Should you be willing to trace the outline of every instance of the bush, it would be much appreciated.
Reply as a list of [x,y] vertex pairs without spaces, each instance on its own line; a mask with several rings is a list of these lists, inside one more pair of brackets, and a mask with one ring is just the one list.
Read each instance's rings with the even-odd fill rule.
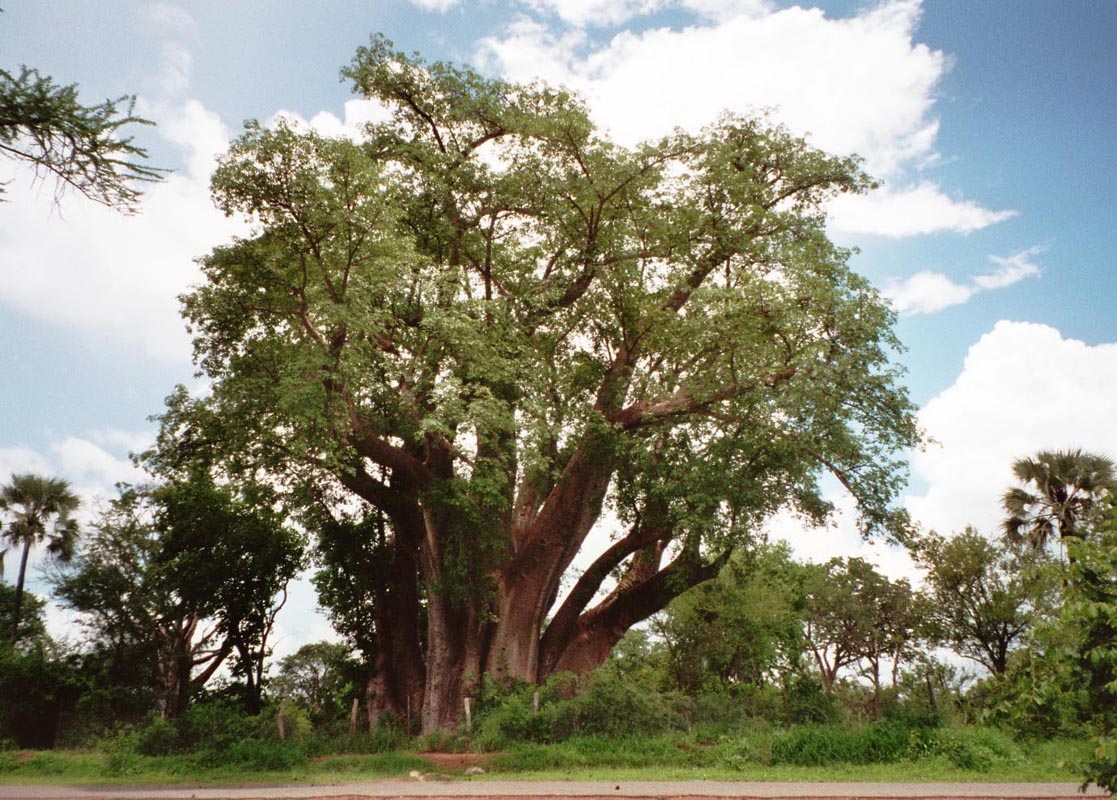
[[[680,712],[681,698],[635,684],[608,667],[597,672],[587,681],[580,681],[569,675],[554,676],[542,687],[523,685],[502,692],[490,685],[483,686],[479,712],[475,717],[476,745],[485,750],[500,749],[519,742],[550,743],[564,741],[576,736],[653,736],[684,726],[685,716]],[[540,701],[538,712],[533,706],[533,696],[538,690]]]
[[727,738],[716,747],[716,760],[719,765],[732,769],[743,770],[752,765],[771,765],[773,761],[772,743],[773,737],[769,734],[749,735],[738,738]]
[[134,751],[146,756],[167,756],[179,749],[179,730],[168,720],[158,717],[151,721],[148,725],[137,732],[134,742]]
[[985,728],[953,728],[933,731],[930,735],[930,752],[945,757],[954,767],[982,772],[990,770],[998,761],[1019,762],[1024,756],[1008,736],[997,731]]

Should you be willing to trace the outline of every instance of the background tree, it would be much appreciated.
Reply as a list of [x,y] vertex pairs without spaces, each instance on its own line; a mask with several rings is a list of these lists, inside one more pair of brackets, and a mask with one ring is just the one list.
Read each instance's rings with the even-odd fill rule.
[[[212,396],[194,401],[180,391],[169,406],[152,466],[170,477],[199,462],[228,474],[268,474],[307,519],[362,523],[379,512],[388,520],[380,553],[391,586],[369,611],[383,659],[384,704],[398,713],[419,704],[425,732],[454,725],[468,683],[484,672],[503,680],[537,681],[560,670],[585,672],[600,664],[628,628],[663,608],[679,593],[718,574],[736,544],[750,540],[764,517],[789,504],[818,520],[830,510],[816,486],[820,470],[831,470],[858,499],[866,527],[899,532],[902,522],[888,506],[904,477],[892,454],[917,438],[909,403],[890,362],[892,313],[824,234],[824,201],[871,185],[854,161],[825,155],[763,120],[726,118],[699,136],[681,133],[631,151],[601,139],[579,101],[564,91],[493,81],[449,64],[425,65],[375,38],[344,73],[360,92],[392,109],[392,120],[369,128],[362,142],[327,138],[280,123],[273,131],[250,125],[214,177],[215,198],[226,212],[254,216],[259,234],[214,251],[203,263],[206,283],[184,298],[200,366],[212,382]],[[564,574],[608,508],[622,523],[620,534],[556,604]]]
[[119,494],[96,515],[73,561],[52,571],[53,594],[62,606],[81,613],[80,622],[90,634],[89,647],[102,657],[103,681],[118,695],[131,689],[140,694],[155,693],[161,717],[176,717],[183,711],[192,693],[204,686],[225,661],[230,651],[214,622],[207,617],[209,607],[177,592],[173,568],[164,569],[163,549],[167,538],[156,523],[160,496],[150,488],[121,486]]
[[[49,748],[55,745],[61,716],[66,712],[72,712],[86,678],[78,669],[77,659],[65,653],[46,635],[43,611],[45,604],[29,595],[23,609],[24,620],[21,624],[22,636],[18,645],[0,637],[0,740],[13,743],[22,748]],[[11,595],[2,590],[9,588],[0,585],[0,598]]]
[[80,504],[79,498],[71,492],[67,481],[30,474],[13,474],[9,483],[0,486],[0,514],[3,520],[0,538],[21,549],[20,565],[17,576],[11,614],[11,640],[16,641],[19,635],[21,610],[28,561],[32,546],[45,543],[48,557],[64,561],[71,559],[78,534],[78,526],[72,515]]
[[873,714],[878,713],[881,705],[882,665],[890,662],[892,682],[895,686],[902,660],[911,650],[920,616],[919,606],[907,580],[892,581],[878,572],[871,564],[860,558],[835,558],[823,565],[810,565],[806,585],[806,610],[803,629],[808,648],[813,656],[826,692],[831,694],[841,670],[860,663],[873,688]]
[[1112,460],[1104,456],[1076,449],[1061,451],[1041,451],[1033,458],[1022,458],[1013,463],[1013,474],[1025,486],[1009,488],[1002,499],[1007,516],[1003,524],[1005,535],[1013,542],[1025,541],[1034,549],[1041,549],[1052,543],[1066,544],[1066,539],[1079,535],[1084,520],[1103,498],[1117,493],[1117,473]]
[[1024,642],[1029,631],[1040,617],[1053,611],[1059,582],[1045,566],[1042,555],[990,541],[970,526],[961,533],[947,538],[932,534],[926,537],[915,552],[916,561],[927,569],[928,613],[932,637],[958,654],[979,663],[997,677],[1006,674],[1010,653]]
[[[313,577],[320,605],[327,611],[334,628],[361,657],[366,670],[363,680],[365,706],[370,730],[377,729],[382,711],[391,710],[400,718],[410,723],[421,708],[423,689],[421,672],[394,677],[390,654],[406,649],[416,630],[422,636],[424,606],[414,594],[418,591],[411,554],[393,546],[393,535],[383,512],[375,512],[358,519],[322,514],[312,526],[317,533],[316,557],[320,568]],[[397,625],[384,625],[383,619],[396,619]],[[404,699],[398,704],[393,701],[393,691]]]
[[[0,154],[31,165],[37,178],[53,177],[56,182],[56,198],[68,187],[92,200],[125,212],[135,212],[141,193],[136,185],[160,180],[164,171],[141,163],[147,156],[146,150],[135,144],[133,138],[121,136],[121,130],[131,124],[148,125],[152,123],[133,114],[135,98],[126,96],[94,105],[84,105],[78,100],[77,85],[58,85],[48,76],[41,75],[38,70],[21,67],[17,75],[0,68]],[[0,183],[0,199],[4,187]]]
[[280,661],[278,672],[272,682],[271,690],[277,698],[290,700],[308,711],[313,722],[318,725],[338,721],[348,713],[352,699],[359,694],[358,680],[363,672],[347,645],[329,642],[318,642],[305,645]]
[[163,538],[156,560],[160,578],[182,603],[215,620],[217,634],[222,640],[221,649],[234,655],[233,676],[243,681],[241,694],[246,712],[256,714],[262,709],[265,662],[270,653],[269,640],[277,614],[285,602],[287,585],[302,566],[304,546],[302,535],[286,525],[283,518],[270,504],[268,493],[258,486],[244,486],[239,493],[229,487],[219,487],[201,477],[190,481],[165,485],[158,490],[159,508],[155,520]]

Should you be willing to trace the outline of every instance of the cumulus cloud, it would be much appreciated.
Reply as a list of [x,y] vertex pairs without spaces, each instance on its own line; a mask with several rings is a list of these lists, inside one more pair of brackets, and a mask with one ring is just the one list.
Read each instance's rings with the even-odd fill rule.
[[929,402],[920,412],[918,421],[935,443],[913,456],[913,473],[928,484],[925,492],[910,495],[905,503],[915,518],[925,526],[943,532],[957,531],[970,523],[991,534],[1001,520],[1000,496],[1012,483],[1011,466],[1014,459],[1029,456],[1043,449],[1081,448],[1117,457],[1117,429],[1112,425],[1114,400],[1117,395],[1117,342],[1092,345],[1064,337],[1053,327],[1033,323],[1000,321],[969,350],[962,372],[951,386]]
[[[619,141],[629,145],[669,133],[678,126],[694,131],[714,121],[723,110],[746,114],[772,108],[775,118],[826,151],[863,156],[868,172],[878,177],[903,177],[939,159],[934,145],[940,125],[933,112],[936,88],[949,65],[947,55],[915,40],[921,5],[915,0],[891,0],[846,19],[830,19],[820,9],[775,9],[765,1],[683,0],[682,6],[700,15],[703,22],[678,29],[660,27],[640,33],[621,32],[603,45],[594,45],[577,25],[558,31],[533,19],[521,18],[479,43],[478,56],[482,64],[518,81],[540,78],[576,89],[586,97],[594,116]],[[841,199],[832,206],[832,230],[839,235],[868,234],[898,237],[949,231],[968,233],[1011,217],[1016,212],[987,210],[974,202],[948,196],[931,182],[923,181],[909,188]],[[560,15],[572,23],[607,22],[660,5],[649,0],[613,4],[532,0],[533,4],[561,8]]]
[[294,127],[310,130],[327,137],[344,137],[355,141],[360,139],[367,125],[385,122],[391,119],[391,110],[378,100],[356,99],[345,102],[343,119],[327,111],[320,111],[308,120],[298,113],[285,109],[278,110],[267,123],[273,127],[281,120]]
[[941,273],[930,271],[922,271],[903,281],[890,281],[884,286],[883,293],[899,313],[909,315],[934,313],[955,305],[965,303],[975,295],[983,291],[1005,288],[1027,278],[1040,276],[1042,269],[1033,261],[1034,257],[1043,251],[1043,247],[1033,247],[1006,257],[994,256],[988,257],[999,267],[992,272],[975,276],[968,284],[961,284]]
[[[901,501],[921,528],[947,534],[972,525],[988,535],[996,535],[1003,515],[999,498],[1013,482],[1012,462],[1042,450],[1082,448],[1117,458],[1117,428],[1109,424],[1113,416],[1113,399],[1117,394],[1117,343],[1089,344],[1065,337],[1051,326],[1024,322],[1000,321],[969,350],[962,370],[952,385],[926,404],[917,415],[931,443],[911,456],[913,477],[926,489],[908,493]],[[791,514],[779,514],[766,525],[769,537],[789,542],[798,558],[819,563],[834,557],[862,556],[892,578],[906,577],[918,583],[921,573],[905,550],[882,542],[864,542],[857,531],[853,504],[848,495],[835,493],[830,499],[838,509],[832,525],[822,528],[807,527]]]
[[924,182],[912,188],[896,190],[885,188],[863,195],[842,195],[832,201],[829,208],[829,230],[839,238],[865,234],[896,238],[945,232],[969,233],[1013,217],[1018,213],[1012,210],[990,211],[973,202],[948,197],[940,188],[931,183]]
[[740,16],[760,16],[774,10],[774,5],[768,0],[682,0],[682,6],[706,19],[721,21]]
[[895,309],[903,314],[929,314],[966,302],[977,291],[971,286],[959,284],[943,274],[929,271],[921,271],[904,281],[891,283],[884,288],[883,293],[890,301]]
[[538,23],[520,22],[480,43],[480,55],[489,64],[515,80],[543,76],[581,90],[590,100],[595,116],[620,140],[629,144],[670,132],[676,125],[696,129],[715,120],[725,108],[741,112],[772,106],[783,123],[831,152],[861,154],[877,174],[889,173],[910,160],[930,155],[938,122],[932,116],[933,92],[946,67],[945,55],[913,40],[920,4],[897,0],[848,19],[828,19],[821,10],[796,7],[764,13],[762,5],[746,4],[749,13],[729,14],[727,5],[719,4],[724,14],[717,22],[678,29],[658,28],[641,33],[623,32],[583,55],[577,39],[561,36]]
[[6,279],[0,283],[0,302],[23,314],[70,329],[78,336],[92,336],[158,360],[183,363],[190,355],[189,341],[179,314],[177,296],[198,280],[199,270],[192,260],[244,230],[243,224],[226,218],[211,205],[207,183],[192,176],[189,169],[185,175],[175,174],[150,189],[141,213],[126,217],[99,205],[81,202],[66,203],[63,214],[55,213],[52,197],[23,180],[9,187],[5,225],[0,232],[0,263]]
[[65,204],[61,213],[54,206],[54,195],[26,174],[7,188],[4,228],[0,230],[0,265],[6,278],[0,285],[0,302],[28,316],[70,328],[76,335],[96,337],[164,362],[185,362],[190,353],[189,339],[178,313],[178,296],[200,279],[194,259],[247,230],[243,222],[228,218],[213,207],[208,184],[218,156],[227,149],[231,134],[218,117],[195,99],[176,104],[162,100],[144,103],[140,111],[158,122],[154,132],[178,150],[186,167],[149,188],[139,214],[128,217],[99,205],[75,199]]
[[51,470],[51,463],[49,459],[31,448],[18,446],[12,447],[0,448],[0,484],[8,481],[12,475],[28,473],[41,474],[48,474]]

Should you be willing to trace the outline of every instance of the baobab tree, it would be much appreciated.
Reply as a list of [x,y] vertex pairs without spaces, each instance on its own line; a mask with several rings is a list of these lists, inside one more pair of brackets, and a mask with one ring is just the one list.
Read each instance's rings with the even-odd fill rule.
[[[818,520],[830,512],[816,481],[828,470],[859,500],[864,528],[901,535],[905,522],[889,505],[905,476],[893,453],[917,441],[911,406],[891,362],[893,313],[824,233],[826,201],[872,185],[853,159],[826,155],[761,118],[725,117],[709,129],[627,149],[602,138],[578,98],[563,90],[487,79],[468,69],[402,55],[377,37],[344,72],[358,91],[391,109],[391,120],[367,127],[362,140],[330,139],[292,124],[247,128],[214,176],[214,195],[222,210],[254,219],[255,235],[218,248],[201,261],[206,281],[183,298],[199,365],[213,388],[204,399],[173,394],[149,466],[166,476],[203,464],[222,474],[268,475],[309,528],[350,544],[332,560],[367,576],[364,621],[375,667],[374,701],[400,714],[419,709],[424,732],[452,726],[473,679],[538,681],[557,671],[584,672],[600,664],[631,625],[661,610],[680,592],[716,575],[735,546],[752,539],[766,516],[788,506]],[[576,577],[570,567],[595,530],[613,537]]]

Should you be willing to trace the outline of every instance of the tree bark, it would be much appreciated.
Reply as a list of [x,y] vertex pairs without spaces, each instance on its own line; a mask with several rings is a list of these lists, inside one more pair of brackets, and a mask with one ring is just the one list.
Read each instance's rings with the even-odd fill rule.
[[32,542],[28,539],[24,541],[13,601],[13,609],[11,635],[11,640],[14,644],[18,639],[22,600],[24,588],[26,571]]

